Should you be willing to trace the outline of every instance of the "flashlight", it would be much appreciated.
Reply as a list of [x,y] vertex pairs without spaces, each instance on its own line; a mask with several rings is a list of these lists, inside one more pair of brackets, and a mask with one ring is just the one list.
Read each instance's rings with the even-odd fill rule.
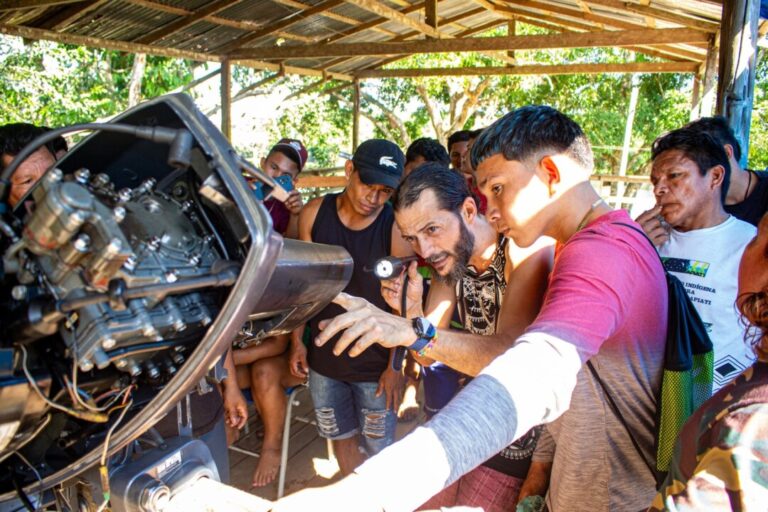
[[415,255],[410,257],[400,258],[391,256],[382,258],[376,261],[373,268],[373,271],[376,277],[381,280],[386,280],[398,276],[411,261],[415,261],[419,258]]

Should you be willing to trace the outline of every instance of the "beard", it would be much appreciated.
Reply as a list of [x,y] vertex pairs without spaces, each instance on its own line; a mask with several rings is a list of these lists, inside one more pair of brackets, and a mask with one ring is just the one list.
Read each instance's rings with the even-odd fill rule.
[[459,221],[459,239],[451,252],[444,251],[425,260],[429,263],[447,256],[453,257],[454,262],[449,272],[445,275],[441,275],[435,271],[434,277],[439,281],[453,286],[464,277],[471,256],[474,249],[474,236],[467,228],[461,218]]

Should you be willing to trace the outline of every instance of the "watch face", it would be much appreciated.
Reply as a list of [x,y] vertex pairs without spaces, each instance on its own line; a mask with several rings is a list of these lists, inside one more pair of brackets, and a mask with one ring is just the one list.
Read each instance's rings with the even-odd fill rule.
[[413,322],[413,326],[414,330],[419,338],[425,337],[426,333],[429,328],[429,322],[426,318],[420,317],[416,317]]

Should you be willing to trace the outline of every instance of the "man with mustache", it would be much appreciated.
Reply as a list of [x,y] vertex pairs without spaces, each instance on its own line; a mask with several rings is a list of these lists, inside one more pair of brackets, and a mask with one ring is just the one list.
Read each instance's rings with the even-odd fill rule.
[[[471,157],[481,192],[489,199],[487,219],[520,247],[529,247],[545,235],[562,244],[551,275],[542,308],[533,323],[518,338],[502,332],[489,336],[440,330],[412,322],[381,311],[360,299],[342,294],[335,300],[349,311],[327,323],[315,343],[323,346],[334,334],[346,329],[333,350],[358,355],[372,344],[409,347],[477,376],[429,422],[366,462],[351,475],[330,487],[302,491],[276,504],[272,511],[299,510],[411,510],[542,422],[556,442],[547,505],[549,511],[589,511],[640,510],[648,507],[655,494],[655,476],[647,462],[654,459],[654,425],[667,330],[667,290],[663,268],[653,247],[624,210],[612,211],[589,183],[594,164],[590,143],[577,123],[551,107],[534,105],[515,109],[483,131],[473,145]],[[604,385],[611,390],[618,413],[613,411],[591,371],[583,366],[590,360]],[[634,445],[622,422],[633,429]]]
[[714,347],[714,393],[755,362],[753,352],[743,343],[745,329],[734,306],[737,295],[737,277],[740,258],[746,246],[756,233],[756,227],[725,212],[723,204],[728,192],[730,165],[727,153],[713,137],[693,128],[681,128],[659,138],[653,143],[651,180],[657,202],[654,210],[670,227],[668,239],[657,248],[666,268],[683,282],[694,306],[705,324]]
[[[541,305],[553,254],[551,239],[544,238],[529,248],[521,249],[498,233],[478,210],[464,176],[437,163],[428,163],[420,166],[403,180],[393,200],[396,221],[404,238],[435,270],[427,297],[426,316],[436,327],[448,328],[456,305],[464,330],[478,334],[491,335],[498,331],[510,332],[517,336],[533,321]],[[454,506],[480,507],[487,512],[505,511],[514,506],[523,487],[525,495],[545,493],[551,461],[531,461],[542,428],[536,427],[528,433],[423,505],[424,509]],[[423,282],[413,261],[408,269],[409,281],[407,292],[408,318],[425,317],[422,305]],[[383,283],[382,294],[393,309],[400,310],[403,276]],[[430,389],[441,384],[440,378],[434,383],[429,372],[424,379],[427,402],[431,393],[455,393],[458,389]],[[425,365],[433,361],[421,359]],[[530,474],[528,484],[522,484]]]

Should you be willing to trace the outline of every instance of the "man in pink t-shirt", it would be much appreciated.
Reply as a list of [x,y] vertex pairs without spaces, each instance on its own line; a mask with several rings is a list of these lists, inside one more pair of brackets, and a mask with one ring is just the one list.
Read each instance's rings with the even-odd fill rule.
[[[593,166],[591,148],[579,125],[549,106],[527,106],[511,112],[483,131],[475,142],[471,156],[480,190],[488,197],[488,219],[519,246],[528,247],[544,234],[563,244],[552,273],[544,304],[534,323],[516,340],[501,335],[481,336],[434,329],[425,318],[411,322],[380,311],[361,299],[342,295],[336,300],[349,311],[332,320],[314,342],[322,345],[337,331],[347,329],[334,348],[354,356],[375,342],[388,347],[404,346],[478,376],[431,421],[360,466],[354,474],[328,488],[304,491],[280,503],[273,510],[299,510],[310,504],[316,510],[319,503],[335,510],[410,510],[537,424],[546,423],[556,443],[550,489],[547,498],[549,510],[588,511],[639,510],[648,506],[655,493],[655,478],[643,460],[653,460],[653,431],[657,393],[660,385],[667,318],[667,297],[664,273],[654,249],[624,211],[611,211],[588,182]],[[638,443],[636,449],[592,374],[582,366],[590,359]]]

